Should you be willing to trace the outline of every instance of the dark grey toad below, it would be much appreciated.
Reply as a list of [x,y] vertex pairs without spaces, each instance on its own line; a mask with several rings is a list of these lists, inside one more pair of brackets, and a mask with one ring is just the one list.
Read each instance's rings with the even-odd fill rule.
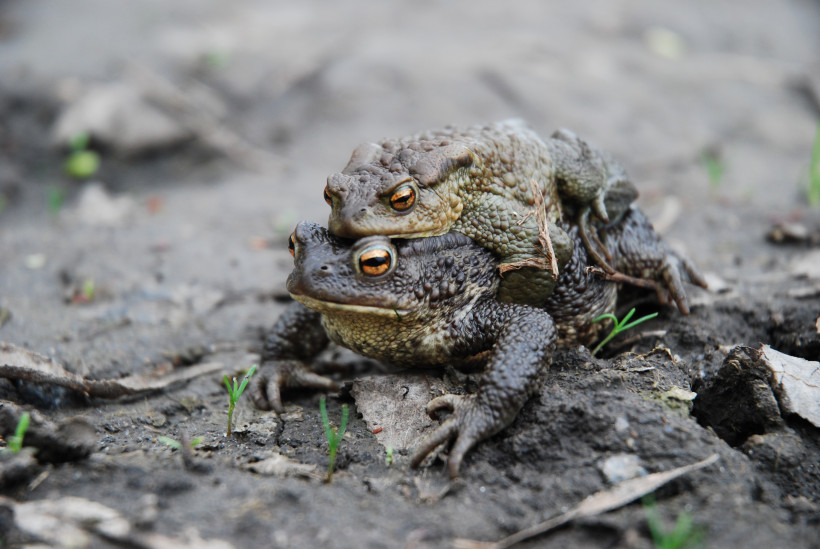
[[[465,453],[478,442],[504,429],[542,382],[556,347],[593,342],[602,326],[589,320],[614,309],[618,284],[587,273],[588,258],[576,225],[563,227],[576,242],[573,253],[543,308],[498,301],[495,296],[500,279],[494,255],[465,236],[454,232],[436,237],[395,241],[376,235],[353,242],[336,238],[318,225],[302,222],[290,238],[296,264],[286,286],[296,302],[282,315],[268,336],[262,358],[262,368],[255,384],[254,399],[259,407],[283,411],[280,390],[285,387],[313,387],[337,391],[337,383],[309,371],[308,363],[332,341],[364,355],[399,366],[456,365],[480,355],[487,362],[476,394],[466,396],[449,394],[431,400],[426,409],[432,415],[442,408],[453,412],[416,450],[411,462],[415,467],[440,444],[455,440],[448,459],[449,474],[456,477]],[[676,254],[660,239],[642,213],[632,207],[616,225],[599,230],[599,236],[617,270],[631,276],[648,278],[666,286],[683,311],[687,301],[681,279],[703,284],[702,278],[690,261]]]

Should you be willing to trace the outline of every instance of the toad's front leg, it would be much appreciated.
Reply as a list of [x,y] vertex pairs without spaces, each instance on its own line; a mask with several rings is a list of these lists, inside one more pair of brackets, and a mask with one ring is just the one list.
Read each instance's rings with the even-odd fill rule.
[[527,400],[539,387],[549,366],[556,341],[556,333],[552,319],[546,311],[528,306],[498,303],[493,300],[488,300],[472,310],[471,318],[454,325],[455,329],[464,331],[459,335],[467,343],[466,350],[476,350],[491,344],[492,350],[488,366],[482,377],[476,394],[467,396],[448,394],[432,400],[427,407],[427,412],[433,416],[442,409],[449,409],[453,412],[420,446],[413,455],[411,466],[416,467],[440,445],[450,440],[454,441],[448,460],[449,475],[453,478],[457,477],[464,454],[477,443],[497,433],[511,423]]
[[272,409],[279,414],[284,411],[281,398],[281,390],[286,387],[306,387],[335,391],[339,389],[338,384],[332,380],[314,373],[308,367],[308,362],[328,346],[329,339],[321,323],[321,315],[299,303],[293,303],[281,316],[267,335],[262,355],[260,371],[254,382],[253,391],[253,399],[258,408],[267,410]]

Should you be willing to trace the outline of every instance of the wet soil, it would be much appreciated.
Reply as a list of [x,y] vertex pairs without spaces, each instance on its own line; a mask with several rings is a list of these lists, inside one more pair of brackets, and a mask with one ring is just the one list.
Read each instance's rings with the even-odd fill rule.
[[[646,1],[506,4],[486,2],[369,3],[199,2],[119,4],[93,1],[5,3],[0,13],[0,340],[54,359],[72,372],[94,379],[116,378],[207,361],[224,363],[224,371],[163,390],[112,400],[94,399],[53,387],[0,380],[0,397],[57,422],[76,417],[93,428],[92,454],[66,463],[39,463],[0,488],[15,503],[79,496],[117,509],[137,531],[177,537],[186,532],[241,547],[450,547],[454,537],[494,540],[564,511],[613,483],[606,466],[615,456],[633,456],[644,473],[668,470],[718,453],[719,463],[665,485],[654,497],[668,527],[684,511],[703,532],[704,545],[714,547],[817,547],[820,519],[820,429],[796,415],[765,421],[750,414],[726,426],[710,423],[713,409],[751,397],[741,389],[707,403],[668,397],[670,388],[707,394],[734,347],[766,345],[812,362],[820,359],[820,251],[816,240],[772,242],[766,236],[773,224],[787,221],[818,232],[820,209],[808,206],[805,190],[820,109],[820,3],[808,1],[660,4]],[[640,205],[668,241],[708,272],[711,291],[691,288],[692,315],[662,308],[649,296],[624,297],[621,308],[662,312],[630,342],[616,340],[596,358],[583,348],[558,351],[547,381],[510,427],[470,451],[458,481],[449,483],[441,460],[412,471],[402,450],[387,464],[384,437],[366,421],[355,380],[380,379],[374,386],[403,387],[420,374],[393,372],[342,351],[325,355],[321,364],[347,386],[327,401],[335,422],[344,403],[352,410],[332,484],[322,482],[328,452],[315,392],[289,392],[284,416],[256,410],[245,396],[237,406],[234,435],[225,437],[227,400],[221,374],[234,375],[257,360],[263,334],[288,304],[283,284],[292,263],[284,242],[298,219],[325,222],[324,181],[360,142],[456,123],[467,123],[523,117],[543,135],[567,126],[621,159],[641,191]],[[66,152],[53,144],[52,128],[66,105],[95,83],[119,82],[147,92],[132,67],[146,67],[191,96],[204,93],[217,107],[207,118],[274,156],[264,170],[227,153],[199,132],[179,143],[125,156],[103,140],[91,140],[103,163],[95,177],[106,197],[91,210],[82,206],[93,184],[68,178],[61,169]],[[600,516],[583,519],[522,545],[536,547],[653,547],[643,508],[639,502]],[[159,437],[203,437],[189,468]],[[470,391],[475,380],[449,372],[426,372],[449,388]],[[277,454],[316,469],[258,473]],[[2,536],[12,544],[25,539],[2,515]],[[123,544],[95,535],[91,547]],[[174,119],[187,115],[163,105]]]

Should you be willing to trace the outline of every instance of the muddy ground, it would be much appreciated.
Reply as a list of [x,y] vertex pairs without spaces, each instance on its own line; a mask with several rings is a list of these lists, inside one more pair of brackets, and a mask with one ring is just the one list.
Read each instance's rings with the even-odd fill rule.
[[[0,382],[5,411],[19,405],[57,423],[76,417],[90,425],[91,456],[64,463],[45,463],[5,480],[0,525],[5,542],[18,545],[38,538],[19,523],[24,503],[50,501],[65,509],[81,504],[62,499],[72,495],[108,506],[122,518],[126,533],[65,534],[52,523],[33,528],[42,541],[69,546],[158,546],[164,542],[219,547],[449,547],[454,537],[493,540],[560,513],[623,476],[664,471],[718,454],[721,461],[662,487],[654,497],[668,526],[687,512],[709,547],[817,547],[820,522],[820,435],[813,423],[775,407],[767,417],[755,399],[771,394],[765,380],[739,382],[736,392],[716,391],[712,382],[734,347],[767,345],[813,362],[820,358],[820,238],[820,209],[809,206],[805,192],[820,108],[820,3],[808,0],[662,3],[643,1],[548,2],[144,2],[44,1],[0,3],[0,340],[45,356],[89,380],[167,373],[170,363],[221,363],[219,371],[164,390],[110,400],[13,380]],[[621,159],[641,191],[640,205],[668,240],[708,272],[711,292],[691,288],[692,314],[687,318],[671,308],[639,329],[645,337],[612,345],[596,358],[583,348],[557,352],[548,381],[509,428],[470,452],[459,480],[449,486],[442,461],[411,471],[401,446],[420,436],[384,419],[382,432],[374,434],[372,397],[389,402],[427,383],[470,391],[475,383],[451,373],[397,374],[343,353],[326,355],[324,362],[348,388],[327,400],[335,422],[344,403],[353,409],[332,485],[320,480],[328,455],[315,392],[290,393],[283,417],[253,409],[247,396],[237,405],[235,435],[225,437],[227,397],[220,379],[255,362],[263,334],[287,305],[283,284],[291,264],[284,241],[298,219],[326,221],[323,184],[360,142],[456,123],[470,123],[524,117],[543,135],[567,126]],[[108,133],[94,129],[91,145],[103,158],[97,174],[79,181],[63,174],[66,149],[55,143],[61,118],[96,90],[113,85],[133,101]],[[639,502],[597,517],[581,519],[526,544],[533,547],[652,547],[644,510]],[[204,437],[190,467],[158,437]],[[766,237],[773,224],[791,222],[810,234],[797,242],[775,243]],[[278,454],[290,459],[284,470],[261,467]],[[87,112],[65,130],[64,135],[90,123]],[[613,475],[608,467],[624,455],[629,465]],[[661,309],[652,299],[641,299],[641,313]],[[386,440],[396,447],[392,464],[386,464]],[[675,386],[679,399],[661,398]],[[699,393],[691,412],[688,391]]]

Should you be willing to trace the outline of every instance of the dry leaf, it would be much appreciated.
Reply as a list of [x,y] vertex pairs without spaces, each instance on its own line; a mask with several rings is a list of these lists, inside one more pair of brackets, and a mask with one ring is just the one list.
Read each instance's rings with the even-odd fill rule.
[[763,345],[761,349],[763,362],[772,373],[772,389],[777,397],[782,412],[798,414],[817,427],[820,427],[820,362],[813,362],[776,351],[767,345]]

